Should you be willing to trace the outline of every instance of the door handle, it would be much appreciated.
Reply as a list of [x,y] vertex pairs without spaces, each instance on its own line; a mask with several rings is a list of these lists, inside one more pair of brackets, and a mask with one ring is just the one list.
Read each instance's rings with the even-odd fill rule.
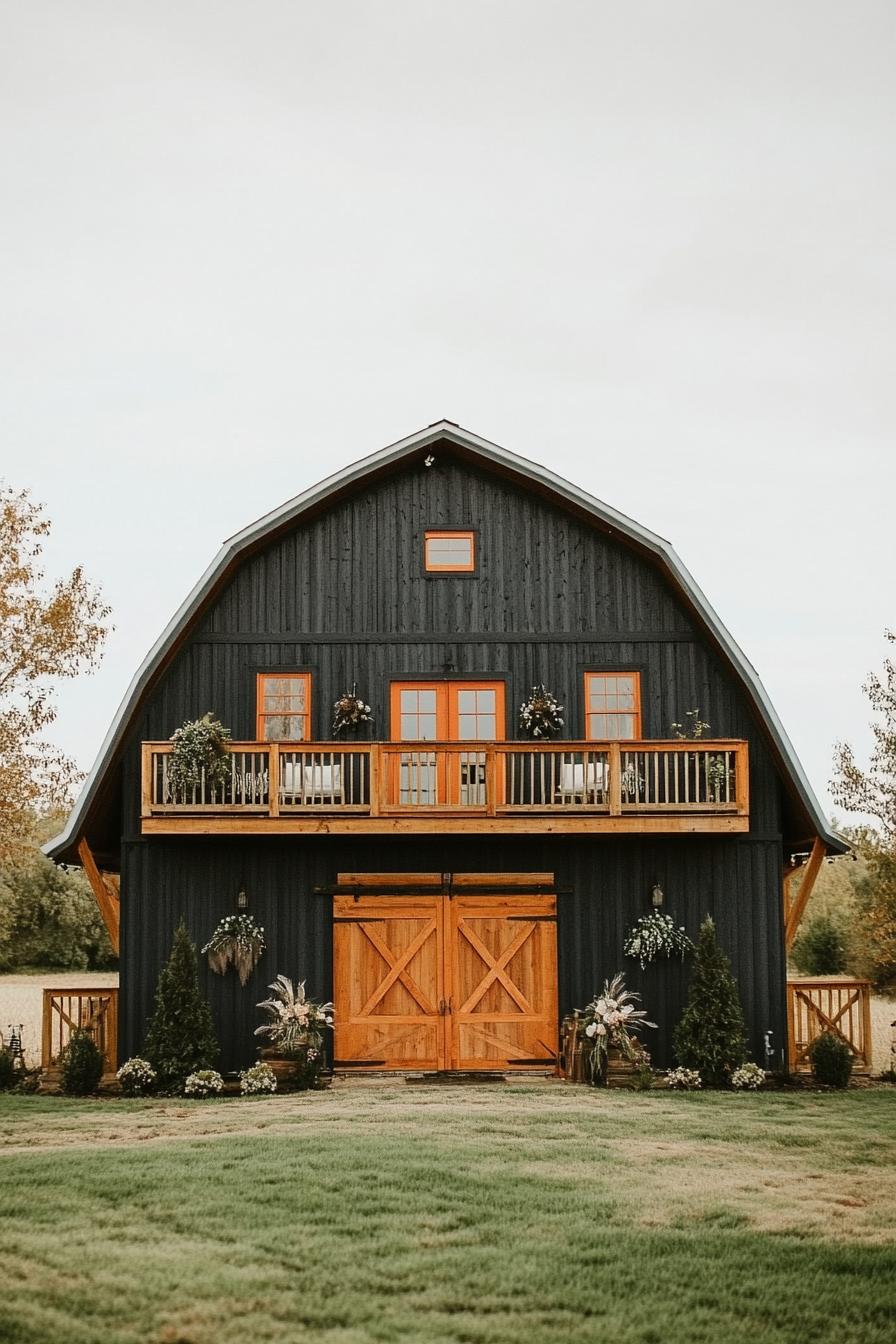
[[442,1016],[446,1015],[447,1010],[447,1006],[446,1002],[444,998],[439,1000],[438,1009],[438,1014]]

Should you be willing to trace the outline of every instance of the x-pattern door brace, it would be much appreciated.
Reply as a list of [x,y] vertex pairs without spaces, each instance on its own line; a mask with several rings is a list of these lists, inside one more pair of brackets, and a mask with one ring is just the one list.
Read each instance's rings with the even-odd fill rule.
[[407,968],[431,935],[436,933],[436,920],[431,918],[403,952],[396,955],[371,927],[362,921],[358,925],[376,951],[389,968],[389,972],[373,993],[360,1011],[360,1017],[368,1016],[395,983],[400,982],[416,1002],[424,1014],[436,1015],[436,1009],[427,998],[424,992],[411,975]]
[[531,1014],[535,1011],[506,971],[507,966],[535,930],[536,924],[532,922],[525,923],[508,945],[496,958],[464,919],[458,922],[459,931],[488,968],[487,973],[458,1011],[465,1014],[471,1011],[496,980],[501,984],[523,1013]]

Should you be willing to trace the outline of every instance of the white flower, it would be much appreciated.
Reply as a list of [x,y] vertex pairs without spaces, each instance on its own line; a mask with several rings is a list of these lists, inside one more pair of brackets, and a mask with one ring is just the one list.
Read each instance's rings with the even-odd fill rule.
[[600,1036],[607,1036],[607,1028],[602,1024],[596,1026],[596,1034]]
[[604,1014],[607,1010],[608,1005],[605,999],[602,998],[597,1001],[596,1008],[597,1013]]
[[592,1037],[597,1033],[601,1033],[605,1034],[605,1028],[599,1027],[593,1022],[585,1028],[585,1036]]

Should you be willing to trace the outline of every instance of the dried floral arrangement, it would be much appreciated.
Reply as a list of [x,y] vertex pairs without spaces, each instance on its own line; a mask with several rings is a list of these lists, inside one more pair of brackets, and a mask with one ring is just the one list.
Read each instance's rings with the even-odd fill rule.
[[242,987],[246,985],[266,946],[264,929],[247,913],[226,916],[220,920],[211,937],[201,950],[208,955],[209,967],[218,974],[225,974],[231,965],[237,970]]

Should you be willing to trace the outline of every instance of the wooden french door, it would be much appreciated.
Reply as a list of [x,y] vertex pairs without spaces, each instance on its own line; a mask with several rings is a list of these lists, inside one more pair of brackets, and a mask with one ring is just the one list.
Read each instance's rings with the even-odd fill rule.
[[[393,682],[391,693],[391,737],[393,741],[458,743],[476,741],[494,742],[505,739],[505,706],[503,682],[479,681]],[[395,758],[390,787],[391,800],[401,806],[480,806],[486,803],[486,770],[484,753],[468,749],[446,752],[411,751]]]
[[553,1066],[557,1049],[556,897],[500,890],[493,894],[464,894],[462,890],[452,896],[421,894],[381,895],[374,892],[334,897],[334,940],[335,1066],[375,1070],[507,1070]]

